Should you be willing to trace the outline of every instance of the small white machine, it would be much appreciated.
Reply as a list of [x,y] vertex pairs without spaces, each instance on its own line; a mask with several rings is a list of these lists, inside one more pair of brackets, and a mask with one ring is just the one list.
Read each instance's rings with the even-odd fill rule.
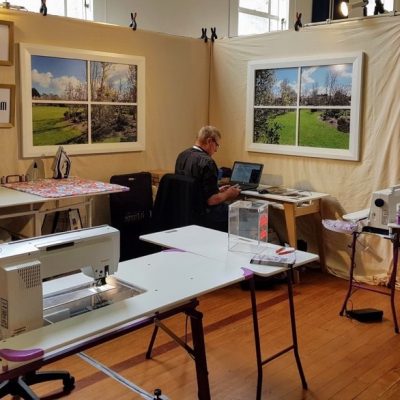
[[396,223],[396,208],[400,201],[400,184],[392,187],[374,192],[372,196],[370,209],[368,226],[373,229],[379,230],[388,231],[388,223]]
[[95,227],[0,244],[0,325],[3,338],[11,336],[43,326],[43,281],[69,274],[80,270],[94,279],[94,285],[104,283],[107,276],[113,274],[117,271],[119,259],[119,231],[109,226]]

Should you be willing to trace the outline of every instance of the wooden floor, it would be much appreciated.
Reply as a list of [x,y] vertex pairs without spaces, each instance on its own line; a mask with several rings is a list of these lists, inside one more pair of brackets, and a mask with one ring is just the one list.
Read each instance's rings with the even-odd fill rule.
[[[347,287],[347,281],[311,269],[302,272],[301,281],[295,288],[295,301],[300,354],[309,388],[306,392],[302,388],[292,353],[288,353],[264,367],[263,399],[307,400],[348,399],[366,400],[385,399],[400,399],[400,336],[394,333],[389,301],[389,297],[365,291],[359,291],[352,296],[354,308],[375,307],[384,311],[384,319],[382,323],[364,324],[338,315]],[[199,310],[203,311],[208,368],[212,399],[240,400],[255,399],[256,387],[256,366],[249,294],[238,286],[233,286],[202,297]],[[174,400],[189,400],[198,398],[193,360],[163,332],[158,335],[153,360],[145,360],[144,356],[151,331],[150,327],[87,351],[90,355],[149,392],[160,387],[165,395]],[[288,345],[290,340],[286,286],[278,283],[272,289],[257,291],[263,352],[264,357]],[[45,368],[68,369],[77,379],[76,387],[66,399],[96,399],[108,400],[141,399],[141,397],[86,363],[77,356],[73,356]],[[174,329],[178,335],[184,337],[185,321],[184,316],[177,316],[168,320],[168,326]],[[57,388],[57,384],[36,385],[36,392],[41,395],[53,393]]]

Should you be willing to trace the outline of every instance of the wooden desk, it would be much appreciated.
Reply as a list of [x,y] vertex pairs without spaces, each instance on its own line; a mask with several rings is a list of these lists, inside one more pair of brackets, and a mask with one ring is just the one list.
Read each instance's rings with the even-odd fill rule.
[[[93,196],[113,193],[128,190],[125,187],[118,185],[78,178],[69,178],[60,180],[48,179],[44,179],[33,182],[17,182],[0,186],[0,219],[16,218],[25,216],[33,219],[33,236],[40,236],[43,220],[46,214],[75,208],[84,207],[86,211],[87,219],[85,226],[92,226],[92,200]],[[68,185],[75,187],[76,190],[68,192],[66,188]],[[62,207],[61,202],[68,199],[68,205]],[[56,185],[62,188],[57,192]],[[37,190],[28,191],[31,189],[35,189],[35,185]]]
[[[297,248],[297,237],[296,218],[306,215],[311,215],[314,217],[317,234],[316,234],[319,256],[319,261],[322,269],[326,270],[321,220],[321,202],[322,198],[329,196],[328,194],[308,191],[297,191],[301,197],[297,196],[293,196],[274,194],[269,193],[261,194],[256,191],[252,191],[242,191],[241,194],[247,197],[252,197],[269,201],[272,207],[280,209],[284,211],[287,235],[287,238],[290,246]],[[264,187],[268,190],[268,185]]]

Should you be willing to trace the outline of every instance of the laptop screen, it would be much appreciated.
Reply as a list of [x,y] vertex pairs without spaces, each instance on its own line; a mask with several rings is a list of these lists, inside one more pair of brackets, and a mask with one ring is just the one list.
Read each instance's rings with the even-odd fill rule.
[[263,168],[263,164],[235,161],[232,170],[232,174],[230,180],[231,183],[238,183],[251,184],[258,185],[260,181],[262,173]]

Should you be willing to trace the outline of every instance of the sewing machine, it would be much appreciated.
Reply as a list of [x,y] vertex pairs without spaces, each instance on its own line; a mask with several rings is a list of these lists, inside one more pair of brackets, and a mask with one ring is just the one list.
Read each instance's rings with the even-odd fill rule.
[[[96,288],[105,284],[106,277],[113,274],[117,271],[119,259],[119,231],[108,226],[90,228],[72,231],[6,243],[0,245],[0,318],[1,337],[5,338],[43,326],[43,308],[44,304],[43,291],[44,281],[57,278],[62,280],[64,275],[82,271],[86,275],[90,277],[91,287],[84,289],[96,293]],[[69,313],[69,308],[64,307],[63,314]]]
[[364,230],[369,230],[373,232],[388,231],[388,223],[396,223],[396,207],[400,202],[400,185],[396,185],[386,189],[375,191],[372,195],[370,213],[369,211],[368,223]]

